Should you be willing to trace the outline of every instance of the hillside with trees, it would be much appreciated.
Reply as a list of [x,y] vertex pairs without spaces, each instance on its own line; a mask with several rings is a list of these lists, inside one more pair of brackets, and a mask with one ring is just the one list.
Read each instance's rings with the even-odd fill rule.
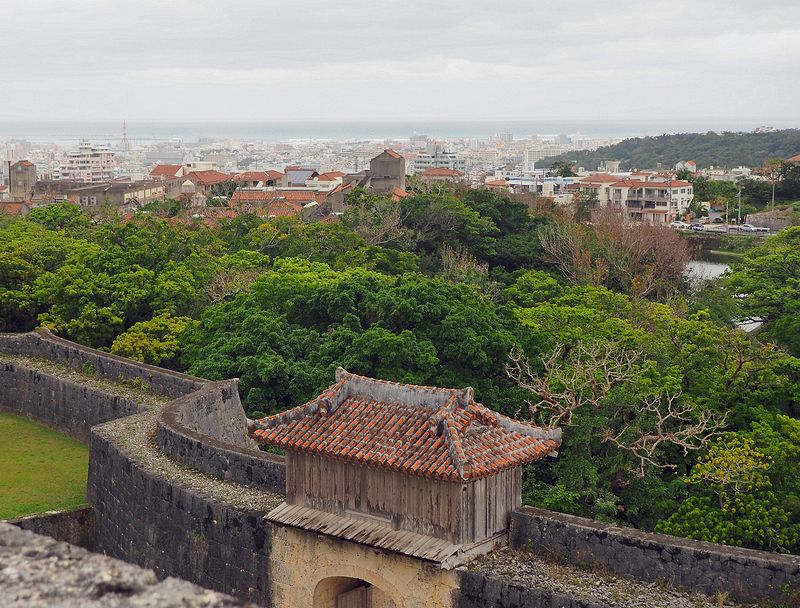
[[570,152],[544,159],[536,163],[537,168],[549,168],[558,161],[569,161],[588,170],[596,170],[604,160],[620,160],[622,170],[657,168],[659,164],[665,168],[672,168],[679,160],[694,160],[702,168],[713,166],[732,168],[738,166],[758,167],[771,158],[788,158],[800,153],[800,129],[787,129],[766,133],[713,132],[703,133],[690,133],[632,138],[611,146],[601,147],[594,151]]
[[[56,205],[32,211],[26,219],[0,218],[0,331],[27,331],[41,325],[66,338],[121,355],[214,379],[239,377],[242,400],[249,417],[261,417],[307,401],[333,382],[336,367],[389,380],[453,387],[473,386],[477,400],[496,410],[541,425],[562,427],[564,440],[558,457],[526,467],[523,500],[528,504],[630,526],[734,545],[783,552],[800,553],[800,363],[797,339],[797,230],[769,240],[746,255],[729,278],[696,294],[689,292],[682,272],[687,258],[685,241],[667,226],[621,226],[612,218],[599,215],[588,225],[547,204],[486,190],[418,190],[400,201],[357,189],[341,222],[312,224],[285,218],[269,220],[245,213],[212,225],[138,213],[126,222],[110,213],[97,224],[72,205]],[[757,340],[732,326],[746,316],[767,321]]]

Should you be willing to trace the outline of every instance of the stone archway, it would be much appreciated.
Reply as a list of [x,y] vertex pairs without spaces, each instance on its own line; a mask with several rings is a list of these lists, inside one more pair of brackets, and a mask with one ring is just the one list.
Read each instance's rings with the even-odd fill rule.
[[332,576],[320,580],[314,591],[313,608],[402,608],[390,596],[387,592],[363,579],[341,576]]

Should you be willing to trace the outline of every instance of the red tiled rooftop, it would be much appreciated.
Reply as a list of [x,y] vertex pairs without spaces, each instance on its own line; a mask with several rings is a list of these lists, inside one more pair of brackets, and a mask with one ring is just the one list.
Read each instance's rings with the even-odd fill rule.
[[207,185],[215,185],[224,181],[231,179],[231,175],[214,170],[206,170],[202,171],[198,171],[192,172],[186,175],[186,179],[198,184]]
[[232,181],[239,182],[265,182],[269,180],[273,180],[277,179],[267,171],[248,171],[244,172],[238,173],[231,177]]
[[241,203],[268,202],[278,200],[284,200],[299,203],[320,202],[325,199],[328,193],[311,190],[296,190],[286,189],[264,190],[251,190],[238,188],[233,194],[231,198],[231,203]]
[[167,165],[157,165],[151,169],[149,175],[152,177],[157,177],[170,178],[175,177],[178,172],[182,169],[182,165],[176,165],[171,164]]
[[430,167],[423,172],[421,176],[434,177],[463,177],[464,173],[460,171],[452,169],[446,168],[440,168]]
[[449,389],[401,384],[351,374],[340,368],[337,372],[337,382],[315,400],[288,411],[250,423],[250,435],[259,443],[418,476],[449,481],[462,481],[482,478],[543,458],[557,449],[561,441],[561,429],[547,430],[522,423],[501,415],[474,401],[472,389]]
[[506,179],[496,179],[485,182],[486,187],[507,187],[508,183]]
[[387,149],[383,151],[385,153],[396,159],[398,159],[402,158],[402,155],[392,149]]
[[640,188],[653,188],[657,189],[682,188],[692,186],[690,182],[679,180],[672,180],[671,182],[628,180],[622,180],[611,184],[611,187]]
[[343,178],[347,175],[343,172],[339,171],[330,171],[318,175],[316,179],[318,181],[333,181],[339,178]]
[[795,163],[800,164],[800,154],[799,154],[797,155],[796,155],[787,159],[787,162]]
[[619,177],[610,175],[606,173],[597,173],[581,179],[581,183],[612,183],[620,181]]
[[402,199],[411,196],[407,191],[397,187],[394,187],[391,192],[391,197],[393,201],[397,202]]

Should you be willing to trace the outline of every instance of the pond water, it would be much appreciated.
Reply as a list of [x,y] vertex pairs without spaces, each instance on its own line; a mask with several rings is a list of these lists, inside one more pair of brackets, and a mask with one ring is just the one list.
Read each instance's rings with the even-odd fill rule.
[[[741,253],[709,249],[697,249],[692,252],[692,257],[686,266],[684,272],[688,279],[691,289],[695,290],[700,288],[704,282],[714,279],[722,275],[729,267],[730,263],[741,257]],[[761,326],[761,321],[739,322],[735,326],[749,334]]]
[[692,257],[686,266],[685,273],[691,283],[697,283],[709,280],[714,279],[720,276],[729,268],[729,264],[737,259],[742,254],[727,251],[708,249],[697,249],[692,252]]

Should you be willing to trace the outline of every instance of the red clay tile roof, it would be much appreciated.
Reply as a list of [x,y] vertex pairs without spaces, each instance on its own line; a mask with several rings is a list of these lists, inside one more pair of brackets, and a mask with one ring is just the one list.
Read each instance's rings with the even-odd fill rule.
[[788,158],[786,162],[788,162],[800,164],[800,154],[799,154],[792,157]]
[[405,190],[400,188],[396,187],[391,190],[391,197],[394,202],[397,202],[402,199],[411,196],[411,194]]
[[230,179],[231,175],[214,170],[205,170],[199,171],[192,172],[186,175],[185,178],[194,183],[211,186]]
[[333,181],[339,178],[345,177],[347,175],[340,171],[330,171],[318,175],[316,179],[318,181]]
[[557,449],[561,441],[561,429],[547,430],[522,423],[496,413],[474,401],[471,387],[460,390],[400,384],[356,375],[339,368],[336,374],[337,382],[315,400],[282,413],[250,423],[250,435],[259,443],[419,476],[455,482],[482,478],[543,458]]
[[279,200],[283,200],[302,204],[313,202],[321,202],[326,198],[329,193],[312,190],[296,190],[286,189],[264,190],[251,190],[238,188],[233,194],[231,198],[231,203],[264,203]]
[[446,168],[441,168],[429,167],[420,175],[430,177],[463,177],[464,173],[460,171],[452,169]]
[[611,184],[611,187],[642,188],[668,189],[687,187],[692,185],[690,182],[678,180],[673,180],[670,182],[650,181],[626,180],[622,180]]
[[391,149],[387,149],[383,151],[385,153],[396,159],[398,159],[402,158],[402,155],[401,155],[397,152]]
[[16,163],[13,164],[26,167],[30,167],[34,166],[33,163],[27,160],[21,160]]
[[156,177],[171,178],[175,177],[178,172],[182,169],[182,165],[155,165],[151,170],[149,174],[152,177]]
[[486,187],[507,187],[508,183],[506,179],[493,179],[495,180],[490,180],[485,182]]
[[235,174],[231,177],[231,180],[237,182],[258,182],[272,180],[274,181],[276,178],[268,172],[264,171],[248,171]]
[[613,183],[619,181],[619,177],[614,176],[604,173],[597,173],[581,179],[581,183]]

